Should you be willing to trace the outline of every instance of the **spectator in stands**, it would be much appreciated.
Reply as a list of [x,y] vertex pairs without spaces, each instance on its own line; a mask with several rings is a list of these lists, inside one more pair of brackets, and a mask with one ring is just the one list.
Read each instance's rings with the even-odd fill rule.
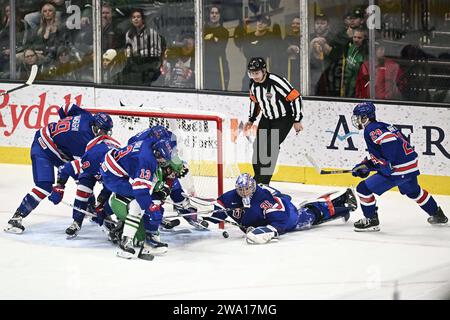
[[51,80],[70,81],[79,81],[80,77],[79,78],[78,70],[80,66],[80,63],[74,59],[71,55],[69,47],[58,47],[57,56],[57,62],[50,66],[48,71],[47,78]]
[[9,78],[9,74],[10,40],[9,34],[10,26],[10,16],[11,12],[9,4],[7,5],[1,10],[0,15],[1,20],[0,25],[0,78]]
[[[42,16],[42,7],[47,4],[51,4],[55,9],[55,13],[56,15],[58,20],[61,21],[61,15],[63,11],[62,9],[64,5],[64,0],[46,0],[41,2],[39,6],[35,6],[37,10],[32,12],[25,15],[24,19],[27,24],[33,31],[37,30],[40,24]],[[36,1],[36,5],[40,3]]]
[[300,88],[300,17],[297,16],[292,19],[290,32],[286,36],[285,40],[286,50],[286,57],[283,62],[284,62],[282,68],[286,70],[283,74],[286,74],[287,80],[291,83],[294,88]]
[[[397,99],[401,98],[401,93],[403,74],[398,63],[391,59],[385,57],[385,47],[376,41],[376,57],[377,63],[376,70],[375,93],[375,99]],[[356,82],[356,92],[355,97],[365,99],[370,98],[370,72],[369,61],[367,60],[361,65]]]
[[24,60],[19,66],[17,71],[17,75],[19,79],[23,80],[27,80],[29,77],[31,72],[31,68],[34,64],[38,66],[38,72],[36,78],[37,80],[42,79],[44,70],[43,66],[40,62],[39,64],[39,59],[37,54],[34,49],[30,48],[26,48],[24,51]]
[[169,54],[172,56],[176,56],[171,60],[169,56],[169,61],[174,61],[169,63],[168,69],[169,71],[169,75],[166,79],[166,84],[172,87],[187,88],[193,88],[195,85],[195,42],[194,37],[191,33],[187,33],[183,35],[182,42],[182,46],[178,48],[174,48],[174,54]]
[[109,84],[120,84],[120,80],[121,68],[120,63],[117,62],[117,51],[114,49],[109,49],[102,55],[102,83]]
[[113,9],[109,3],[103,3],[102,8],[102,52],[106,52],[109,49],[118,49],[124,47],[124,37],[113,24]]
[[330,78],[331,68],[330,68],[333,62],[337,57],[332,56],[336,51],[334,45],[334,35],[330,32],[328,17],[320,12],[315,18],[315,26],[314,33],[310,35],[311,42],[310,43],[310,74],[311,92],[317,95],[321,95],[325,96],[330,94],[330,84],[332,80]]
[[223,90],[227,90],[230,76],[228,61],[226,55],[226,47],[228,42],[229,34],[228,30],[222,26],[220,6],[212,5],[209,11],[209,18],[204,27],[204,50],[205,54],[204,67],[204,89]]
[[55,7],[51,3],[47,3],[42,6],[41,13],[41,18],[39,27],[36,32],[36,35],[33,40],[33,45],[37,53],[43,55],[46,63],[50,64],[56,61],[56,57],[57,49],[62,46],[66,46],[70,44],[69,35],[65,27],[60,22],[57,16]]
[[166,49],[166,40],[157,31],[152,28],[145,25],[144,14],[143,9],[133,9],[131,13],[131,21],[133,26],[126,33],[125,40],[127,61],[123,71],[123,84],[128,85],[141,85],[150,86],[160,75],[160,68],[162,64],[162,60]]
[[345,61],[344,76],[343,78],[344,82],[344,97],[355,97],[355,88],[357,76],[360,68],[362,64],[366,59],[368,55],[368,51],[366,37],[366,30],[359,28],[354,31],[353,38],[353,42],[348,49]]
[[[270,71],[273,63],[272,54],[274,51],[274,38],[270,29],[271,23],[270,17],[265,15],[258,15],[256,19],[256,31],[253,33],[247,33],[247,23],[244,24],[244,36],[236,40],[242,47],[243,53],[248,63],[252,57],[262,57],[266,62],[268,71]],[[245,73],[242,82],[242,91],[248,91],[248,78],[247,73]]]

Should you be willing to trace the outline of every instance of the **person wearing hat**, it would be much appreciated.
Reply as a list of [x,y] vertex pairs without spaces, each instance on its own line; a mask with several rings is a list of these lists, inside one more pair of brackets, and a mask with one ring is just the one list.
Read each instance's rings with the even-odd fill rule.
[[117,51],[114,49],[109,49],[102,55],[102,83],[111,84],[120,84],[119,78],[121,69],[117,58]]
[[[275,37],[271,30],[271,20],[269,16],[265,15],[258,15],[256,21],[256,28],[255,32],[251,33],[247,33],[243,40],[242,45],[242,50],[247,62],[248,63],[252,57],[258,56],[263,57],[267,64],[267,68],[270,70],[272,68],[273,58],[272,53],[275,46],[274,43]],[[246,91],[248,87],[248,81],[247,76],[248,75],[244,74],[242,82],[242,91]]]

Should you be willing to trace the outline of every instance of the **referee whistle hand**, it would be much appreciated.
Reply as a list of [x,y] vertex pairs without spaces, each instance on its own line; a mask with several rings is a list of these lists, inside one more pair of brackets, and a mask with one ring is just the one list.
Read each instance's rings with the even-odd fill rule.
[[295,129],[297,136],[299,132],[303,130],[303,126],[301,122],[297,122],[293,125],[294,127],[294,131]]

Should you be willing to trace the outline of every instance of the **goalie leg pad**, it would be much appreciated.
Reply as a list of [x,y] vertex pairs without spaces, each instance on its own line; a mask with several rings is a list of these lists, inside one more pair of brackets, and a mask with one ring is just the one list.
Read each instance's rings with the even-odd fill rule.
[[269,242],[274,239],[278,239],[278,231],[273,226],[269,225],[266,225],[268,226],[252,227],[248,228],[246,235],[246,240],[248,244],[265,244]]

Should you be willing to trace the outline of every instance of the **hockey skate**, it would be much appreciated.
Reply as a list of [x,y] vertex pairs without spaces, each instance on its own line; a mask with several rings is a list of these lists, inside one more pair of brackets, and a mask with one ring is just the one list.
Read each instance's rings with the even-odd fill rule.
[[119,245],[119,248],[116,254],[117,256],[122,258],[129,259],[135,258],[136,251],[133,245],[133,239],[129,237],[125,236],[123,236]]
[[431,216],[427,219],[428,223],[429,223],[433,225],[442,225],[447,223],[448,222],[448,218],[445,215],[440,207],[439,207],[435,215]]
[[140,256],[145,255],[162,255],[168,252],[168,244],[163,242],[161,242],[159,232],[156,233],[147,233],[146,236],[145,240],[144,245],[140,253]]
[[8,222],[8,226],[3,230],[6,232],[16,234],[20,234],[24,232],[25,228],[22,224],[22,221],[23,217],[20,213],[19,211],[16,211],[13,216]]
[[345,194],[346,196],[345,206],[349,208],[351,212],[352,211],[355,211],[357,208],[357,201],[354,190],[353,190],[350,188],[348,188]]
[[166,230],[170,230],[179,225],[180,224],[180,220],[178,219],[169,220],[165,218],[163,218],[161,225],[162,228]]
[[119,243],[123,232],[124,222],[119,220],[115,226],[109,231],[108,236],[108,240],[115,244]]
[[372,218],[367,218],[365,217],[361,219],[354,223],[354,231],[359,232],[371,232],[380,231],[379,224],[378,216],[376,215]]
[[76,237],[81,228],[81,226],[77,221],[73,221],[73,223],[65,230],[66,236],[67,234],[67,239],[71,239]]

